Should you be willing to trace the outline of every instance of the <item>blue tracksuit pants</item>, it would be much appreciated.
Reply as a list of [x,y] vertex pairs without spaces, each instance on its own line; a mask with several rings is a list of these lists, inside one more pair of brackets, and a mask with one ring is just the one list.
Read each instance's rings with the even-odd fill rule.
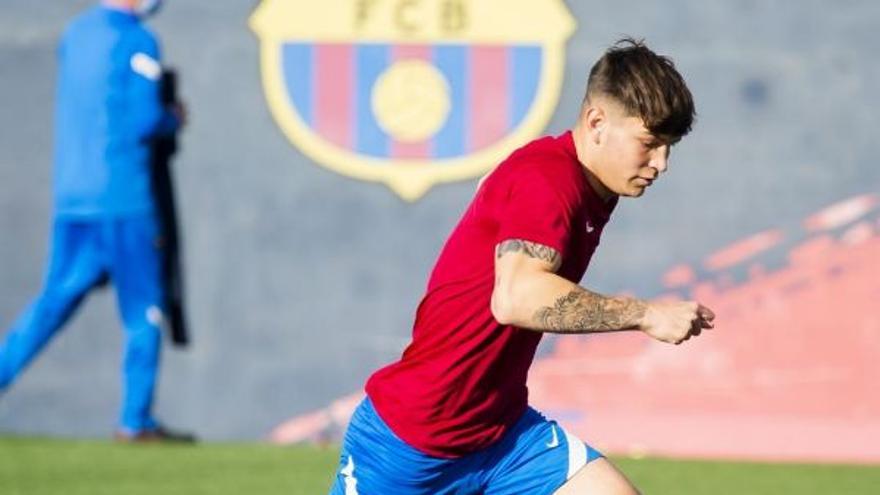
[[89,291],[108,276],[115,286],[118,306],[125,331],[125,346],[123,362],[124,397],[119,422],[121,428],[134,432],[155,427],[156,423],[152,416],[152,405],[160,354],[162,310],[161,258],[162,254],[157,219],[151,213],[117,218],[91,218],[57,217],[54,222],[47,273],[41,293],[18,318],[0,345],[0,391],[12,382],[74,313]]

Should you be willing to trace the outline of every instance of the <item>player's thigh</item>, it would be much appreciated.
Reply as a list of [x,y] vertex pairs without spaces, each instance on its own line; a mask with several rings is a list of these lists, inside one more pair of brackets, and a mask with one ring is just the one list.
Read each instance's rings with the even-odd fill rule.
[[639,495],[638,489],[626,478],[624,474],[605,458],[599,458],[587,464],[553,494],[556,495]]

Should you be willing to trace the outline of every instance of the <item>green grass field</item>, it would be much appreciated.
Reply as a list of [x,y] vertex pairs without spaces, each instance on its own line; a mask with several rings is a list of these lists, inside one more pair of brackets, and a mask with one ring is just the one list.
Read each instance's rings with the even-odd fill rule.
[[[326,493],[335,466],[337,453],[335,448],[278,447],[259,444],[205,444],[194,446],[136,445],[119,445],[106,441],[85,441],[0,437],[0,495],[39,495],[43,494],[92,495],[261,494],[309,495]],[[875,495],[880,493],[880,466],[802,465],[688,461],[661,459],[619,459],[615,462],[648,494],[774,495],[785,494],[812,495]]]

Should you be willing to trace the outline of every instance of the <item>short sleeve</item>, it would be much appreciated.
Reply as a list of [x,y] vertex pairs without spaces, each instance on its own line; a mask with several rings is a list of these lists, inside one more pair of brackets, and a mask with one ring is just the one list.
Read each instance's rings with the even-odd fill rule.
[[522,170],[513,176],[509,194],[499,222],[500,226],[496,243],[511,239],[522,239],[552,248],[565,258],[571,234],[572,220],[577,209],[578,198],[571,193],[572,188],[560,183],[560,178],[555,177],[548,171],[536,168]]

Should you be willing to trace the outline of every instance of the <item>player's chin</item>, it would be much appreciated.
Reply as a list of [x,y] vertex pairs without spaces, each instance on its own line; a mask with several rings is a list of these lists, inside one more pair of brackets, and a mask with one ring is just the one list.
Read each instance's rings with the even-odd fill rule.
[[637,198],[642,196],[647,188],[646,186],[631,185],[628,189],[621,194],[624,196],[633,198]]

